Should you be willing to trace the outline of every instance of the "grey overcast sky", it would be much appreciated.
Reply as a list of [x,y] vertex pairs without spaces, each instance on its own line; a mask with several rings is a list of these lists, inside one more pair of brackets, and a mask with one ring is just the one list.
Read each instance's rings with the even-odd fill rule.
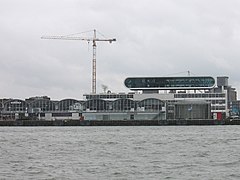
[[[45,40],[39,39],[43,35],[64,35],[84,32],[90,30],[96,29],[102,34],[98,34],[98,38],[117,38],[117,43],[98,42],[97,47],[97,92],[102,92],[101,84],[107,85],[112,92],[128,92],[123,83],[124,79],[129,76],[164,76],[187,75],[188,70],[194,75],[229,76],[229,83],[240,91],[240,81],[239,71],[240,63],[240,0],[234,0],[123,0],[119,1],[105,0],[0,0],[0,43],[1,47],[0,54],[0,98],[17,98],[24,99],[29,97],[46,95],[57,100],[68,98],[83,99],[82,94],[91,92],[92,46],[84,41]],[[93,32],[78,35],[84,37],[93,37]]]

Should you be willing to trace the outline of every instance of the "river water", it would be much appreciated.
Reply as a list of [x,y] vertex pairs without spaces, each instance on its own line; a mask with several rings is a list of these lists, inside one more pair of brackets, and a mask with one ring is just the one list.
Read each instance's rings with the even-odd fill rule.
[[116,126],[114,127],[0,127],[0,179],[88,179],[92,180],[99,179],[185,179],[214,179],[218,180],[235,179],[240,179],[240,126],[132,126]]

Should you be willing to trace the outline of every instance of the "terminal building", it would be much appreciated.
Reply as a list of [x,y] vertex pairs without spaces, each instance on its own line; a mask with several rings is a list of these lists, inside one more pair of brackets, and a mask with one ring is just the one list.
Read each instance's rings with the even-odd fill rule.
[[[100,110],[95,107],[89,108],[83,114],[89,119],[118,119],[124,117],[123,119],[137,119],[141,120],[166,119],[223,119],[230,116],[230,106],[231,102],[236,101],[237,94],[235,89],[228,85],[228,77],[218,77],[216,82],[214,78],[207,76],[196,77],[190,76],[184,77],[134,77],[125,79],[124,83],[126,87],[133,91],[133,92],[126,94],[92,94],[84,95],[86,101],[95,101],[94,105],[99,101],[105,104],[105,107]],[[116,104],[121,104],[122,108],[118,108],[118,113],[115,109]]]
[[61,120],[65,119],[86,120],[151,120],[186,119],[225,119],[233,115],[238,115],[240,104],[237,100],[237,94],[235,89],[228,84],[228,77],[219,77],[215,80],[212,76],[185,76],[183,77],[130,77],[125,79],[124,84],[131,91],[128,93],[111,93],[111,92],[96,94],[84,94],[83,100],[67,99],[55,101],[46,96],[29,98],[24,100],[16,99],[1,99],[1,119],[22,119]]

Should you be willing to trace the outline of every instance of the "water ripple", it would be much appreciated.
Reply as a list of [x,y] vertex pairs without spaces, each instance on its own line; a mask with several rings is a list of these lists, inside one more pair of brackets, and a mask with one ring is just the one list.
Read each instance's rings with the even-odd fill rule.
[[1,153],[0,160],[0,179],[88,179],[92,180],[97,179],[182,179],[240,179],[240,174],[239,170],[240,164],[240,126],[207,126],[203,127],[193,126],[178,126],[174,127],[0,127],[0,149]]

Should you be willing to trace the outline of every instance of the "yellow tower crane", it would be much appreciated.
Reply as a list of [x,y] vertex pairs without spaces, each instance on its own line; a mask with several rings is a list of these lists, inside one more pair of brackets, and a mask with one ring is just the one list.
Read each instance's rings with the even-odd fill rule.
[[101,39],[97,38],[97,32],[94,28],[93,33],[93,38],[84,38],[72,35],[60,36],[42,36],[41,39],[51,39],[68,40],[81,40],[89,42],[92,42],[93,50],[92,68],[92,93],[95,94],[96,94],[96,46],[97,48],[96,42],[101,41],[106,41],[110,43],[117,40],[115,38],[111,39]]

